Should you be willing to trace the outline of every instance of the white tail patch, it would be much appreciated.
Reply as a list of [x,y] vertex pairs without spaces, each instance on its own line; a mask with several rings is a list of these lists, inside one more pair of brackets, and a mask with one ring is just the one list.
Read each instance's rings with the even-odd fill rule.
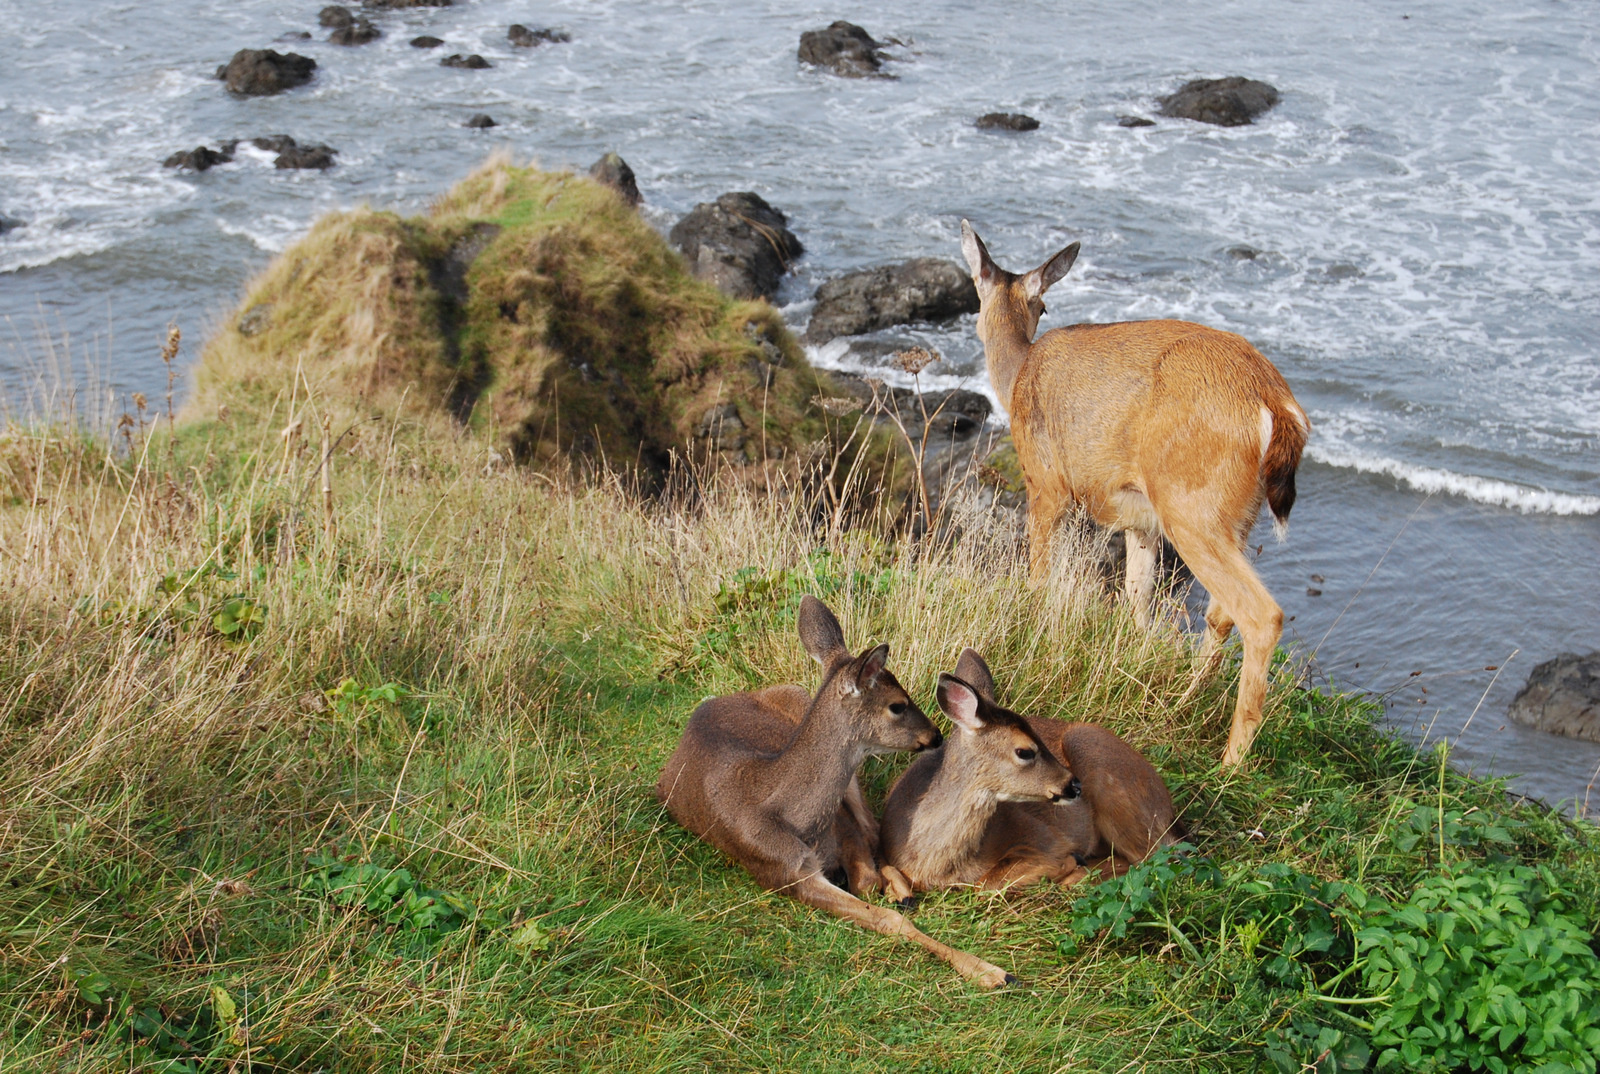
[[1261,461],[1264,462],[1271,443],[1274,425],[1273,420],[1273,415],[1270,409],[1263,404],[1260,408],[1260,447]]

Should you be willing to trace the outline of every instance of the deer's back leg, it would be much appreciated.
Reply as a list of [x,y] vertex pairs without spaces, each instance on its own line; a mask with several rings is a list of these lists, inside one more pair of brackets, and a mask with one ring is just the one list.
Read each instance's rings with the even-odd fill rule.
[[1208,590],[1216,614],[1208,610],[1208,632],[1230,620],[1239,630],[1243,647],[1238,695],[1230,733],[1222,761],[1224,767],[1240,763],[1248,751],[1261,723],[1270,662],[1282,629],[1282,611],[1260,580],[1243,551],[1242,542],[1225,530],[1208,531],[1182,520],[1183,512],[1173,512],[1167,535],[1198,581]]

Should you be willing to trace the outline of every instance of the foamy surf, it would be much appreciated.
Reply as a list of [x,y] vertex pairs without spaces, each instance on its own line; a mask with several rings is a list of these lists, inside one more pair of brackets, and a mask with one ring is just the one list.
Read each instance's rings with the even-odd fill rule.
[[1524,514],[1575,516],[1600,514],[1600,497],[1567,493],[1419,465],[1350,449],[1342,445],[1319,443],[1314,440],[1304,451],[1308,458],[1326,465],[1392,477],[1410,488],[1427,493],[1456,495],[1479,503],[1511,509]]

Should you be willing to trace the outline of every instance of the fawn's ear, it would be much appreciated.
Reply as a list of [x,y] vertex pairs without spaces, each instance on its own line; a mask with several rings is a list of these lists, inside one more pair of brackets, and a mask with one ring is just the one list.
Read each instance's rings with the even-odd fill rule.
[[969,684],[952,675],[942,674],[938,680],[937,697],[939,705],[955,726],[967,732],[976,732],[986,726],[978,715],[979,699],[977,691]]
[[1080,248],[1080,243],[1074,242],[1053,256],[1038,268],[1028,273],[1024,279],[1024,288],[1029,297],[1040,297],[1052,286],[1066,275],[1077,258]]
[[963,254],[974,279],[989,282],[993,280],[996,274],[996,268],[982,240],[972,228],[969,222],[963,219],[961,241]]
[[955,676],[963,680],[970,685],[987,701],[994,704],[996,695],[994,679],[989,667],[981,656],[973,649],[969,647],[962,650],[955,669]]
[[856,694],[872,688],[883,673],[888,659],[889,649],[888,644],[882,644],[862,654],[852,667],[841,673],[838,679],[838,688],[842,694]]
[[807,594],[802,599],[798,614],[798,630],[803,645],[810,656],[826,669],[841,658],[848,658],[849,654],[839,621],[823,602],[814,596]]

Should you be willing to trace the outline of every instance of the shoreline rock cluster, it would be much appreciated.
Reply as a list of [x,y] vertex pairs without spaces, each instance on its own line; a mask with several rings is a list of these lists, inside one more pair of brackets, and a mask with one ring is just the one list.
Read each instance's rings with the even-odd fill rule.
[[[300,144],[292,136],[280,134],[247,139],[255,148],[277,154],[273,166],[278,169],[308,169],[325,170],[336,164],[334,157],[339,151],[323,144]],[[202,145],[191,150],[175,152],[163,162],[163,166],[201,172],[217,165],[232,162],[238,146],[245,140],[237,139],[222,142],[216,151]]]

